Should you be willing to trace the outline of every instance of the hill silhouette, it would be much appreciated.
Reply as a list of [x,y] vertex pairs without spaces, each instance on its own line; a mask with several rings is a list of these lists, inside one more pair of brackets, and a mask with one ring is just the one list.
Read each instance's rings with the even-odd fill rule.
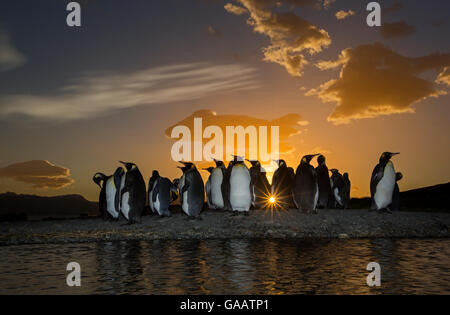
[[82,195],[65,195],[49,197],[19,194],[8,192],[9,193],[0,194],[0,221],[11,220],[41,219],[48,218],[68,218],[94,216],[98,215],[98,207],[97,203],[86,200]]
[[[400,193],[401,205],[401,210],[420,210],[424,211],[429,210],[450,210],[450,181],[449,183],[420,188],[402,192]],[[367,197],[365,198],[352,198],[351,203],[351,208],[360,209],[366,209],[370,207],[371,199]]]

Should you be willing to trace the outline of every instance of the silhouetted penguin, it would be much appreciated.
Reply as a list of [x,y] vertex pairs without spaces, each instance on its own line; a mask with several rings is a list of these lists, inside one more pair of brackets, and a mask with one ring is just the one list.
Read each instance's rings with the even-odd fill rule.
[[295,174],[293,168],[287,166],[286,162],[281,159],[279,160],[273,160],[279,165],[278,169],[274,173],[272,179],[271,192],[272,196],[276,199],[276,206],[282,208],[287,209],[292,206],[293,200],[293,194],[295,179]]
[[331,193],[331,185],[329,173],[329,170],[326,164],[326,160],[323,155],[319,155],[317,159],[318,165],[315,170],[316,170],[318,180],[319,196],[317,207],[319,209],[323,209],[329,207],[329,201]]
[[210,167],[202,169],[208,171],[210,175],[209,176],[205,184],[205,188],[207,200],[207,204],[209,209],[215,209],[215,207],[212,202],[211,199],[211,174],[214,168],[215,167]]
[[251,179],[249,170],[245,164],[242,157],[234,156],[234,160],[230,162],[231,166],[230,175],[230,202],[232,209],[235,214],[242,212],[247,215],[251,205],[252,200],[251,189]]
[[398,181],[399,181],[403,178],[403,174],[399,172],[397,172],[396,175],[396,184],[395,184],[393,193],[392,202],[389,208],[392,211],[396,211],[400,210],[400,190],[398,185]]
[[154,186],[152,190],[152,203],[155,210],[162,217],[171,215],[169,209],[170,204],[173,200],[171,192],[176,189],[172,182],[167,178],[163,177],[159,177]]
[[203,208],[204,204],[205,191],[204,186],[203,180],[195,165],[189,162],[181,162],[185,167],[178,167],[183,170],[183,174],[180,180],[180,194],[182,210],[191,218],[198,218]]
[[396,173],[391,158],[399,153],[384,152],[380,157],[379,162],[375,167],[372,173],[370,185],[372,202],[370,210],[386,210],[390,212],[389,206],[392,202],[393,194],[396,182]]
[[122,167],[116,169],[115,173],[107,178],[104,184],[105,188],[106,208],[107,212],[111,218],[115,220],[119,219],[120,211],[120,186],[121,180],[124,175],[124,171]]
[[154,208],[153,203],[152,192],[157,182],[160,177],[159,173],[157,170],[153,170],[152,173],[152,175],[149,180],[148,189],[148,197],[150,210],[154,213],[156,213],[156,209]]
[[[271,193],[271,187],[267,179],[266,174],[258,160],[250,160],[246,159],[252,166],[249,171],[250,172],[251,182],[252,204],[255,209],[264,209],[272,205],[268,202],[272,196]],[[274,204],[276,201],[274,198]]]
[[125,175],[125,181],[124,186],[121,192],[121,206],[120,210],[122,214],[128,222],[130,224],[140,222],[141,217],[143,213],[146,201],[146,191],[145,182],[141,173],[138,168],[136,164],[130,162],[126,162],[118,161],[125,165],[127,171]]
[[296,204],[300,210],[307,213],[316,212],[316,208],[319,196],[317,175],[314,167],[310,165],[311,160],[319,154],[312,155],[306,155],[302,158],[300,163],[297,168],[295,178],[294,199]]
[[335,203],[332,208],[344,208],[346,195],[347,187],[344,177],[341,175],[337,169],[331,169],[330,171],[332,174],[331,178],[332,192],[334,199]]
[[349,175],[346,171],[343,175],[343,178],[345,183],[345,187],[344,204],[344,209],[349,209],[350,207],[350,202],[351,186],[351,182],[349,178]]
[[99,196],[99,203],[98,201],[99,211],[100,216],[103,220],[107,220],[110,217],[108,211],[107,212],[106,191],[106,186],[105,184],[108,178],[108,176],[102,173],[96,173],[93,177],[93,181],[101,188]]

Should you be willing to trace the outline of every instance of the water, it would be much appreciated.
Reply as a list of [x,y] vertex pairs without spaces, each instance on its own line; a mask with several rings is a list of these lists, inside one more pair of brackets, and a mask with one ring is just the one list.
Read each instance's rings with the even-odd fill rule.
[[[405,239],[399,240],[377,239],[373,240],[224,240],[190,241],[137,241],[107,242],[55,245],[25,245],[0,247],[0,294],[197,294],[392,294],[450,294],[450,239]],[[374,260],[382,266],[380,288],[369,288],[366,283],[366,265]],[[66,282],[66,265],[74,260],[81,265],[81,287],[67,287]]]

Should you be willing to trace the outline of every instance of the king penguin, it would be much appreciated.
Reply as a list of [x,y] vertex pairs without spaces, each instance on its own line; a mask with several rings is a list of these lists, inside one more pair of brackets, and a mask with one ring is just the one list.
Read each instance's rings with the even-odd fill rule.
[[255,209],[263,209],[267,208],[268,204],[268,200],[271,198],[270,185],[267,179],[265,170],[262,168],[261,163],[257,160],[251,160],[245,159],[252,165],[250,169],[251,185],[252,200],[252,204]]
[[272,180],[271,191],[272,196],[276,199],[276,206],[282,208],[287,209],[292,206],[293,198],[293,191],[295,180],[295,175],[294,171],[292,167],[288,167],[284,160],[280,159],[281,160],[273,160],[278,164],[278,169],[274,173]]
[[317,159],[318,165],[315,170],[316,170],[318,180],[319,196],[317,207],[319,209],[323,209],[328,207],[331,191],[331,185],[329,173],[329,170],[326,164],[326,160],[323,155],[319,155]]
[[209,176],[205,184],[205,189],[206,193],[207,203],[209,209],[215,209],[215,207],[212,202],[211,197],[211,175],[214,168],[215,167],[207,167],[209,168],[205,168],[202,170],[208,171],[210,175]]
[[389,206],[392,202],[393,194],[396,182],[396,173],[391,158],[399,153],[384,152],[380,157],[379,162],[375,167],[372,173],[370,185],[371,195],[372,202],[370,210],[385,210],[390,212]]
[[229,182],[229,176],[227,176],[227,170],[223,161],[218,160],[214,159],[216,166],[212,171],[211,176],[211,201],[215,208],[223,210],[227,209],[230,210],[231,206],[229,202],[229,191],[230,187]]
[[152,173],[152,175],[149,180],[148,189],[148,194],[149,206],[150,210],[154,213],[156,213],[156,211],[153,205],[153,203],[152,192],[157,182],[160,177],[159,173],[157,170],[153,170]]
[[298,207],[302,212],[309,213],[316,212],[316,208],[318,200],[319,193],[317,175],[314,167],[310,165],[311,160],[319,154],[312,155],[306,155],[302,158],[300,163],[296,171],[295,179],[294,198],[295,202]]
[[333,208],[339,208],[343,209],[345,206],[346,190],[347,188],[346,183],[344,178],[339,172],[337,169],[331,169],[330,171],[332,174],[331,179],[331,183],[332,191],[334,202]]
[[163,177],[159,177],[154,186],[152,190],[152,203],[155,210],[161,217],[170,217],[171,215],[169,208],[170,204],[173,200],[172,192],[176,189],[175,185],[167,178]]
[[400,210],[400,190],[398,185],[398,181],[399,181],[403,178],[403,174],[399,172],[397,172],[396,175],[396,184],[395,184],[393,193],[392,202],[389,208],[392,211],[396,211]]
[[105,184],[108,178],[108,176],[102,173],[96,173],[93,177],[93,181],[100,187],[99,202],[98,201],[99,211],[100,216],[103,220],[107,220],[109,216],[107,209],[106,194],[106,186]]
[[243,211],[245,215],[247,215],[251,205],[252,200],[250,183],[251,185],[251,179],[249,170],[245,164],[243,158],[238,156],[234,156],[234,159],[230,162],[231,166],[230,175],[230,202],[232,209],[235,215]]
[[183,171],[183,175],[180,179],[179,186],[182,210],[190,218],[198,218],[200,214],[203,209],[204,204],[205,192],[203,180],[199,172],[194,164],[189,162],[180,162],[185,165],[179,168]]
[[136,164],[130,162],[126,162],[118,161],[123,164],[124,164],[127,171],[125,175],[125,179],[124,186],[121,192],[121,212],[129,224],[140,222],[141,217],[143,213],[146,201],[146,191],[145,182],[141,173],[138,168]]
[[345,188],[344,207],[344,209],[348,209],[350,208],[350,204],[351,196],[350,197],[351,191],[351,182],[349,178],[349,175],[346,171],[343,175],[343,177],[345,184],[346,188]]
[[119,219],[120,211],[120,187],[121,181],[123,176],[125,176],[124,171],[122,167],[118,167],[113,175],[109,176],[106,180],[104,184],[105,190],[106,204],[106,208],[107,212],[112,219],[117,220]]

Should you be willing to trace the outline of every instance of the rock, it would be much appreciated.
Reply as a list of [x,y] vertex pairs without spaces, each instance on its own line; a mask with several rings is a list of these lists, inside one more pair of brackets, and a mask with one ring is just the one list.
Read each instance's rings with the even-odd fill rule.
[[344,233],[342,233],[338,235],[338,238],[341,239],[348,239],[349,237],[349,235]]

